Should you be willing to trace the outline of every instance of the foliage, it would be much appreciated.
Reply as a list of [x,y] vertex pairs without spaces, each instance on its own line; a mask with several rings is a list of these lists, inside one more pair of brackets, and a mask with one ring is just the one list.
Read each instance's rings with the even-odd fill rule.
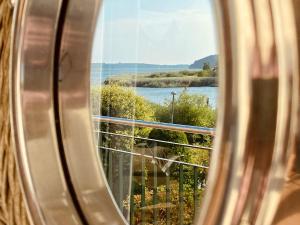
[[[167,213],[167,209],[169,210],[170,216],[169,220],[172,225],[178,224],[179,219],[180,215],[179,192],[179,183],[175,180],[170,183],[170,202],[166,205],[166,186],[162,185],[157,188],[157,204],[153,206],[153,197],[154,193],[153,189],[145,188],[145,205],[146,206],[142,207],[142,198],[141,194],[135,194],[133,198],[134,202],[134,220],[133,224],[153,224],[153,221],[155,210],[157,214],[157,224],[161,225],[166,224]],[[196,194],[198,201],[194,202],[194,189],[190,185],[184,184],[183,187],[183,216],[184,224],[192,224],[194,215],[194,203],[195,203],[197,208],[199,208],[203,197],[204,191],[202,188],[198,188]],[[124,201],[124,207],[129,210],[130,207],[129,203],[130,201],[129,196],[128,199]],[[142,213],[145,214],[142,220]]]
[[195,74],[195,76],[179,77],[175,77],[153,78],[147,78],[139,77],[135,79],[127,79],[122,77],[118,78],[118,77],[111,78],[105,81],[106,86],[107,85],[117,85],[127,87],[148,87],[155,88],[178,87],[192,87],[213,86],[217,86],[217,78],[212,75],[209,71],[200,71]]
[[[140,120],[153,120],[154,111],[152,105],[142,97],[136,95],[132,89],[113,85],[109,86],[103,86],[102,88],[96,87],[92,88],[91,100],[92,104],[92,110],[94,115],[117,117]],[[132,138],[129,138],[106,134],[101,134],[98,138],[99,146],[103,146],[115,149],[119,149],[127,151],[131,151],[136,141]],[[133,126],[128,126],[105,123],[101,123],[97,129],[107,132],[130,136],[134,134],[135,135],[147,137],[151,129],[149,128],[137,128]],[[110,154],[100,154],[104,163],[104,169],[108,171],[108,166],[109,160],[116,162],[122,160],[121,155],[119,154],[114,154],[110,152]],[[118,199],[120,198],[118,190],[119,185],[129,186],[123,182],[129,182],[129,180],[124,178],[122,185],[118,179],[114,179],[114,185],[112,188],[113,195]],[[130,171],[131,165],[130,155],[123,155],[123,171]],[[118,163],[115,163],[110,166],[112,178],[118,177],[118,172],[120,168],[118,168]],[[110,155],[111,155],[111,158],[106,158]],[[100,153],[104,153],[103,149]],[[127,189],[123,191],[126,193]]]
[[[153,121],[154,117],[154,109],[153,104],[148,101],[143,97],[136,95],[133,89],[119,86],[115,85],[104,85],[106,86],[92,88],[91,93],[91,99],[92,111],[94,115],[98,115],[114,117],[125,118],[137,120]],[[127,133],[132,133],[134,128],[134,134],[142,136],[147,136],[152,129],[144,128],[140,129],[132,127],[127,127],[114,125],[110,125],[110,127],[117,127],[116,132],[123,133],[122,130],[127,130],[126,134]]]
[[203,71],[199,71],[197,74],[198,77],[209,77],[213,76],[212,73],[212,71],[210,70],[201,70]]
[[188,70],[172,72],[160,72],[154,73],[147,75],[139,74],[141,75],[128,75],[116,76],[106,79],[104,82],[105,85],[113,85],[111,84],[127,87],[150,87],[154,88],[175,87],[190,87],[213,86],[217,86],[216,70],[208,68],[210,69],[200,70]]
[[[154,105],[142,97],[138,96],[131,88],[122,87],[117,85],[106,85],[101,88],[97,87],[92,88],[92,93],[91,98],[93,115],[98,115],[118,117],[140,120],[167,122],[171,121],[172,100],[165,100],[164,105]],[[156,164],[160,174],[162,170],[158,161],[153,164],[153,158],[151,162],[145,165],[146,191],[145,189],[146,206],[141,208],[141,180],[136,178],[133,172],[135,210],[134,211],[134,224],[141,224],[142,210],[145,214],[145,219],[143,224],[153,224],[154,209],[158,211],[158,224],[165,224],[167,209],[169,207],[171,215],[171,224],[177,224],[179,219],[179,190],[178,173],[179,163],[173,163],[169,171],[170,179],[172,176],[170,195],[171,202],[169,206],[166,206],[166,186],[161,179],[158,183],[157,205],[153,205],[153,197],[154,193],[153,188],[153,165]],[[174,103],[174,123],[187,125],[207,127],[215,127],[216,113],[215,109],[208,105],[206,96],[192,95],[185,91],[176,96]],[[178,132],[146,128],[126,127],[118,125],[107,124],[103,124],[101,129],[107,131],[122,134],[133,134],[154,139],[185,144],[189,143],[199,145],[211,146],[212,142],[211,136],[188,134],[182,132]],[[153,142],[148,142],[144,150],[147,152],[156,148],[158,156],[169,159],[173,156],[181,156],[178,160],[200,165],[208,166],[209,158],[209,152],[205,150],[201,150],[194,148],[189,148],[181,146],[158,142],[153,147]],[[194,205],[194,196],[193,192],[196,187],[197,192],[198,206],[201,201],[203,193],[203,184],[205,184],[207,169],[198,168],[197,186],[194,185],[194,170],[193,166],[184,166],[184,172],[183,177],[184,183],[183,187],[184,191],[184,224],[192,224]],[[132,139],[116,137],[117,136],[102,135],[101,144],[109,147],[131,151],[136,143]],[[118,177],[118,170],[117,165],[112,165],[113,178]],[[123,165],[123,169],[130,171],[131,161],[127,160]],[[125,209],[129,209],[130,196],[124,202]],[[118,200],[118,189],[113,188],[112,191]],[[112,158],[115,163],[119,160],[118,154]],[[115,178],[113,187],[119,187]],[[188,73],[183,71],[188,77]],[[140,164],[136,167],[140,168]],[[130,186],[126,184],[123,186]]]
[[153,120],[154,111],[150,102],[143,97],[136,95],[132,88],[127,88],[116,85],[106,85],[102,87],[96,87],[92,88],[91,97],[93,114],[98,115],[100,114],[104,116],[119,117],[131,119],[142,120]]
[[210,64],[208,63],[204,63],[203,67],[201,68],[204,70],[211,70]]
[[[216,111],[212,107],[207,104],[207,97],[195,94],[188,94],[186,90],[179,94],[179,97],[175,99],[174,104],[174,124],[180,124],[196,126],[205,127],[211,127],[211,128],[215,127],[216,117]],[[164,122],[171,122],[171,116],[172,100],[165,100],[164,105],[160,107],[155,113],[157,120]]]
[[[161,141],[173,142],[183,144],[188,144],[187,135],[183,132],[170,131],[158,129],[154,129],[150,132],[149,137],[150,139],[163,140]],[[166,158],[170,158],[174,156],[178,156],[179,160],[188,161],[190,160],[190,155],[186,148],[181,146],[167,144],[169,143],[156,142],[157,146],[160,146],[165,147],[163,152],[162,153],[161,151],[159,156]],[[148,140],[148,144],[151,145],[154,143],[149,141]]]
[[[188,94],[185,90],[174,100],[174,123],[177,124],[190,125],[194,126],[214,128],[216,124],[216,110],[207,104],[207,98],[204,96],[192,94]],[[172,100],[165,100],[164,106],[158,106],[155,113],[156,119],[163,122],[170,122],[171,118]],[[189,144],[199,144],[203,146],[212,146],[212,137],[208,135],[196,134],[186,134]]]

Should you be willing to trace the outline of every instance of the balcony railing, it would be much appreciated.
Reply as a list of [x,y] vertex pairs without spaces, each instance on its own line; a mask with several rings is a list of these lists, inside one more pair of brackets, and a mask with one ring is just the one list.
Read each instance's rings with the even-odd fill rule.
[[[108,182],[112,190],[117,190],[118,193],[114,193],[118,205],[124,215],[129,217],[130,224],[147,224],[147,211],[151,210],[152,224],[158,224],[158,222],[163,216],[164,224],[172,224],[172,207],[175,207],[174,200],[172,193],[171,174],[175,174],[176,192],[177,196],[175,200],[178,204],[175,210],[177,212],[178,224],[186,224],[184,204],[189,204],[185,202],[185,177],[189,177],[190,183],[192,194],[192,214],[194,215],[199,207],[200,203],[200,193],[205,187],[205,179],[209,165],[188,162],[180,159],[183,156],[176,156],[169,158],[158,155],[157,148],[158,144],[173,146],[200,151],[207,151],[209,156],[212,149],[210,146],[204,146],[193,144],[179,143],[168,140],[163,140],[138,136],[134,134],[136,128],[150,128],[176,132],[182,132],[190,134],[196,134],[207,135],[213,138],[215,134],[215,129],[209,128],[174,124],[155,122],[150,122],[103,116],[94,116],[93,120],[95,124],[95,131],[98,138],[98,147]],[[134,167],[132,173],[129,197],[127,198],[124,192],[124,164],[129,156],[130,164],[137,160],[139,165]],[[161,184],[161,178],[164,178],[163,190],[165,192],[163,196],[163,203],[158,191],[159,179]],[[107,140],[111,140],[112,138],[114,142],[122,142],[131,141],[130,144],[123,148],[114,143],[109,144]],[[139,181],[139,187],[135,187],[136,182],[132,182],[136,177]],[[152,200],[150,204],[147,194],[147,191],[151,193]],[[149,164],[152,168],[152,174],[149,173]],[[140,190],[138,195],[134,192],[138,189]],[[134,195],[141,197],[136,200]],[[149,183],[149,174],[152,180]],[[112,125],[115,129],[110,129]],[[113,187],[117,184],[118,188]],[[114,158],[117,153],[118,157]]]

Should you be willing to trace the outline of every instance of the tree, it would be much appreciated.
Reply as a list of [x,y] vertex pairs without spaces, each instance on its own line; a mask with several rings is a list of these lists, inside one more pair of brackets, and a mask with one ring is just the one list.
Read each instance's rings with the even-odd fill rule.
[[150,102],[143,97],[136,95],[133,89],[119,86],[117,85],[106,85],[102,87],[96,87],[92,88],[91,93],[92,111],[94,115],[98,115],[115,117],[119,117],[131,119],[142,120],[153,120],[154,111],[152,106]]
[[[187,91],[183,91],[179,96],[174,102],[174,123],[177,124],[189,125],[196,126],[214,128],[216,124],[216,110],[207,104],[207,97],[195,94],[192,95],[187,93]],[[157,107],[155,114],[157,120],[163,122],[171,122],[171,114],[172,100],[166,100],[163,106]],[[187,134],[187,137],[190,144],[194,143],[199,144],[206,146],[211,146],[212,142],[212,137],[208,135],[191,134]]]
[[[128,88],[115,85],[106,85],[104,86],[91,88],[91,99],[92,111],[94,115],[98,115],[114,117],[118,117],[136,120],[153,120],[154,110],[150,102],[140,96],[136,95],[132,88]],[[131,176],[122,177],[123,182],[120,184],[119,174],[118,170],[122,170],[124,174],[131,174],[132,166],[132,156],[128,154],[124,154],[103,149],[102,150],[100,155],[102,159],[104,169],[109,175],[110,173],[114,184],[111,188],[113,194],[116,199],[125,198],[130,192],[129,188],[131,181]],[[133,151],[136,139],[132,138],[127,138],[134,134],[138,136],[147,137],[151,129],[149,128],[138,128],[134,126],[127,126],[115,124],[101,123],[97,129],[105,132],[98,136],[98,146],[106,147],[126,151]],[[114,163],[122,160],[122,168],[119,167],[119,163]],[[119,187],[122,187],[123,194],[121,197]],[[109,133],[119,134],[124,136],[110,135]]]
[[[194,94],[188,94],[187,91],[183,91],[179,96],[174,102],[174,123],[179,124],[196,126],[207,127],[211,127],[211,128],[215,127],[216,119],[216,111],[211,106],[207,105],[207,97],[205,96]],[[171,112],[172,100],[165,100],[164,106],[157,107],[155,114],[157,120],[163,122],[171,122]]]
[[[158,129],[154,129],[150,132],[149,137],[151,139],[160,140],[168,142],[172,142],[180,144],[188,144],[187,136],[184,132],[170,131]],[[180,146],[176,145],[170,145],[169,143],[157,142],[157,146],[165,147],[159,152],[159,156],[162,157],[166,158],[170,158],[174,156],[178,156],[179,160],[188,161],[190,160],[190,155],[188,151],[186,151],[185,147]],[[148,145],[151,146],[153,145],[153,141],[148,141]]]
[[[160,142],[148,141],[146,147],[140,147],[134,146],[135,142],[131,139],[126,139],[118,137],[113,138],[103,135],[101,144],[113,148],[131,151],[135,148],[136,151],[144,150],[147,154],[152,153],[158,157],[202,165],[207,165],[209,160],[209,152],[185,146],[190,142],[209,145],[211,144],[211,140],[205,136],[188,134],[181,132],[169,131],[157,129],[141,128],[134,128],[135,134],[153,139],[164,141]],[[93,113],[107,116],[111,116],[142,120],[155,120],[163,122],[170,122],[171,118],[171,112],[172,100],[166,100],[163,105],[153,105],[142,97],[136,95],[132,89],[115,85],[108,85],[101,88],[93,88],[91,97]],[[191,95],[184,91],[178,97],[174,102],[174,123],[198,126],[215,127],[215,110],[207,104],[207,97],[199,95]],[[160,173],[158,189],[163,191],[157,193],[158,197],[158,204],[152,207],[157,207],[163,219],[167,209],[158,207],[166,202],[166,186],[163,182],[164,176],[170,178],[170,184],[173,189],[170,194],[171,203],[175,207],[169,210],[174,211],[174,221],[178,220],[178,216],[175,215],[178,210],[179,205],[178,201],[179,197],[179,183],[178,179],[180,171],[180,164],[176,162],[162,160],[160,158],[145,161],[145,171],[152,171],[155,164]],[[195,187],[194,166],[183,166],[184,196],[184,206],[186,210],[190,209],[189,217],[185,218],[185,222],[192,221],[193,215],[192,211],[193,207],[194,191],[195,189],[200,203],[203,190],[202,184],[205,183],[206,175],[206,170],[202,168],[197,169],[197,184]],[[133,195],[135,204],[135,220],[141,220],[141,210],[145,210],[151,220],[152,209],[147,211],[145,207],[141,207],[141,199],[142,187],[141,178],[133,172],[132,177],[134,185]],[[147,172],[144,174],[146,181],[146,190],[145,190],[147,206],[153,205],[153,195],[154,191],[153,184],[153,174]],[[120,168],[115,163],[112,167],[112,179],[114,179],[114,184],[112,187],[112,191],[116,199],[120,199],[118,188],[118,172]],[[132,128],[118,125],[105,125],[102,129],[109,128],[109,132],[132,135]],[[128,169],[133,165],[130,156],[123,156],[123,172],[125,169],[127,174],[132,173]],[[130,202],[129,192],[125,187],[123,195],[125,209],[128,209]],[[119,162],[119,154],[112,153],[111,161],[115,162]],[[131,179],[128,177],[123,179],[123,186],[127,187]],[[186,145],[177,145],[166,142],[173,142]],[[133,167],[133,171],[141,169],[139,164],[138,168]]]
[[[207,104],[207,99],[205,96],[188,94],[187,91],[183,91],[174,102],[174,123],[179,124],[196,126],[205,127],[215,127],[216,121],[216,110]],[[185,148],[179,150],[177,154],[184,155],[183,159],[189,162],[202,165],[208,166],[209,158],[209,152],[205,151],[199,151],[199,149]],[[158,107],[155,114],[157,120],[163,122],[170,122],[171,118],[171,112],[172,100],[166,100],[163,106]],[[208,135],[194,134],[186,133],[187,138],[189,143],[195,145],[207,146],[212,147],[212,137]],[[171,141],[180,143],[176,136],[159,134],[162,132],[156,132],[155,137],[163,138],[167,141]],[[185,178],[187,183],[192,184],[192,172],[189,168],[185,174]],[[201,173],[206,174],[206,171],[202,170]],[[202,183],[204,178],[202,178],[201,183]],[[170,150],[173,148],[169,146]],[[152,132],[149,134],[152,136]]]
[[208,63],[204,63],[203,67],[201,68],[204,70],[211,70],[210,64]]

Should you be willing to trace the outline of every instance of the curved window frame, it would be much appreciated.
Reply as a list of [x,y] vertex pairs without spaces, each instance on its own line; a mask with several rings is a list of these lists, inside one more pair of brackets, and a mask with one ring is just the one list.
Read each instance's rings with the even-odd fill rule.
[[[101,0],[89,0],[84,4],[79,0],[19,0],[15,6],[14,27],[11,63],[11,90],[10,94],[12,110],[13,141],[24,193],[32,222],[38,224],[126,224],[113,199],[107,184],[95,146],[89,102],[90,68],[91,50],[95,25],[101,4]],[[257,1],[251,0],[215,0],[218,23],[220,58],[219,62],[220,90],[217,131],[209,178],[208,187],[202,212],[196,219],[195,224],[239,224],[245,222],[252,224],[271,224],[280,201],[286,173],[291,167],[288,162],[295,153],[298,130],[299,73],[298,48],[294,6],[292,0]],[[255,122],[265,124],[270,127],[259,126]],[[263,119],[264,114],[272,116]],[[271,104],[267,108],[262,104]],[[264,99],[268,95],[274,97]]]

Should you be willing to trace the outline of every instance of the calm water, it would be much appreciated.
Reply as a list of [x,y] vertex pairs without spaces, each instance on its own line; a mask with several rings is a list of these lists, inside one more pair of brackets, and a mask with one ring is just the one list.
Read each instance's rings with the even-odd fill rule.
[[[183,88],[146,88],[139,87],[135,88],[138,95],[143,96],[150,101],[155,102],[153,103],[163,104],[165,100],[171,100],[172,98],[171,92],[175,91],[178,97],[178,95],[185,89]],[[189,94],[199,94],[207,96],[209,99],[209,103],[212,107],[216,108],[217,99],[217,95],[218,91],[217,92],[217,87],[190,87],[186,89]]]
[[100,84],[104,82],[104,80],[110,77],[122,75],[122,74],[127,75],[140,75],[152,73],[157,72],[166,72],[177,71],[188,70],[189,65],[163,65],[145,64],[125,63],[113,64],[109,64],[93,63],[91,66],[91,79],[93,84]]
[[[106,79],[113,76],[133,74],[147,74],[155,72],[180,71],[188,69],[188,65],[164,65],[130,64],[92,64],[91,71],[91,81],[92,85],[100,85]],[[172,97],[171,92],[174,91],[177,93],[177,97],[185,88],[149,88],[137,87],[135,89],[138,95],[142,96],[152,102],[159,104],[163,104],[165,100],[170,100]],[[216,108],[217,97],[218,89],[217,87],[190,87],[186,89],[189,94],[199,94],[207,96],[209,99],[209,103],[212,107]]]

